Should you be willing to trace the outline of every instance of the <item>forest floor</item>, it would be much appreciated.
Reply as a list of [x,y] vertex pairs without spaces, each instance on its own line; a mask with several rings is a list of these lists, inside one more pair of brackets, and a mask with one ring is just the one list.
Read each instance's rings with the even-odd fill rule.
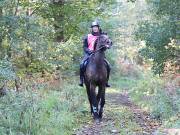
[[[107,90],[106,101],[106,107],[102,121],[103,122],[97,123],[93,122],[93,120],[88,122],[84,124],[82,128],[77,131],[76,135],[105,135],[128,134],[148,134],[156,134],[156,130],[161,124],[161,123],[155,120],[150,118],[149,114],[145,111],[144,111],[137,106],[130,100],[128,95],[127,92],[119,93],[112,93]],[[116,116],[121,114],[122,118],[116,118],[119,116]],[[127,128],[132,128],[130,129],[125,129]],[[122,111],[121,109],[123,109],[123,113]]]
[[[18,134],[22,133],[26,134],[30,131],[34,134],[50,134],[54,135],[58,134],[67,135],[73,134],[74,135],[180,135],[180,130],[178,120],[180,117],[179,115],[171,122],[176,122],[178,126],[166,126],[166,120],[161,119],[157,117],[154,117],[153,113],[146,110],[151,110],[144,106],[140,107],[140,103],[146,104],[145,101],[152,100],[155,99],[147,96],[134,101],[134,96],[137,96],[134,88],[140,88],[144,89],[145,85],[138,87],[142,83],[138,83],[139,81],[143,83],[143,78],[137,79],[139,78],[129,77],[130,76],[119,77],[119,75],[114,75],[110,81],[112,87],[106,89],[106,102],[102,121],[99,123],[95,123],[91,115],[90,114],[90,110],[85,88],[79,87],[76,78],[71,79],[64,82],[60,80],[54,80],[50,81],[40,80],[35,79],[34,81],[32,80],[26,81],[27,83],[20,89],[22,92],[17,93],[11,92],[8,96],[4,96],[2,101],[4,101],[0,103],[0,113],[2,112],[6,114],[6,117],[0,117],[0,123],[4,123],[0,127],[0,135],[9,132],[9,129],[13,129],[11,133]],[[149,85],[158,85],[151,81],[150,84],[145,87],[149,89]],[[23,111],[24,117],[18,117]],[[157,102],[164,102],[164,100],[157,100]],[[18,121],[22,122],[26,124],[19,124]],[[24,91],[25,87],[30,88]],[[146,80],[147,83],[151,78]],[[35,124],[31,125],[32,121]],[[43,128],[36,128],[40,126]],[[168,111],[164,112],[168,114]],[[33,115],[38,117],[32,117]],[[156,102],[154,102],[156,106]],[[8,117],[8,121],[6,120]],[[47,130],[43,129],[47,128]]]
[[128,90],[121,91],[114,89],[107,89],[106,92],[106,101],[104,115],[101,123],[95,123],[92,118],[88,121],[83,124],[81,128],[76,130],[74,134],[75,135],[179,135],[180,132],[175,130],[176,131],[171,131],[171,134],[167,129],[167,131],[161,127],[161,123],[162,124],[160,120],[154,119],[151,117],[150,113],[142,109],[134,103],[133,102],[128,95]]

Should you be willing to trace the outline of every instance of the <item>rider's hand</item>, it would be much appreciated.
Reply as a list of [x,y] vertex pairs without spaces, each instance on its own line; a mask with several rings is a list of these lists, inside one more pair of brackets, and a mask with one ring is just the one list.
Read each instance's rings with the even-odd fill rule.
[[89,50],[88,49],[88,53],[89,55],[93,53],[93,51]]

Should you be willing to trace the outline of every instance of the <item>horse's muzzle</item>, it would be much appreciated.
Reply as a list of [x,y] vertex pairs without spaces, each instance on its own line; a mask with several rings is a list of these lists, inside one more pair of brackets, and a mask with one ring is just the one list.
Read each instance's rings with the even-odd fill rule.
[[111,42],[107,42],[109,43],[105,45],[107,49],[110,49],[112,45],[112,41],[109,41]]

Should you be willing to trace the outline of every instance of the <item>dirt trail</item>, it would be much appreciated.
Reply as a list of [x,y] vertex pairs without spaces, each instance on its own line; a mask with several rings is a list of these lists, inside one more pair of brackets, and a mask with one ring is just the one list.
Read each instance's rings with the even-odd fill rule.
[[126,107],[131,114],[132,112],[132,121],[134,121],[141,129],[133,132],[134,135],[154,135],[158,134],[156,132],[157,128],[162,124],[156,120],[152,119],[149,114],[141,109],[132,102],[131,102],[127,93],[125,92],[123,93],[107,93],[106,96],[106,106],[110,106],[109,112],[108,113],[106,109],[105,112],[102,122],[98,124],[94,123],[93,121],[84,125],[80,130],[79,128],[75,134],[76,135],[121,135],[126,134],[121,132],[121,127],[117,127],[116,119],[112,117],[109,114],[114,111],[120,106]]

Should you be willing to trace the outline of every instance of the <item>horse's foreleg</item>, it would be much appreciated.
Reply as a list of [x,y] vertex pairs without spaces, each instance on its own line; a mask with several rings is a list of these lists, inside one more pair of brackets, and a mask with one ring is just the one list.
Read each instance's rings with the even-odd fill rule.
[[98,90],[97,99],[98,111],[100,108],[100,103],[101,91],[99,86]]
[[93,114],[92,103],[91,104],[90,91],[90,87],[88,86],[86,87],[87,93],[87,94],[90,106],[91,112],[91,114]]
[[101,86],[99,90],[101,102],[100,104],[99,117],[102,118],[103,110],[105,102],[105,86]]
[[90,85],[90,98],[92,105],[92,109],[94,117],[94,119],[98,119],[99,117],[98,112],[98,108],[97,105],[98,107],[97,102],[95,90],[95,85]]

